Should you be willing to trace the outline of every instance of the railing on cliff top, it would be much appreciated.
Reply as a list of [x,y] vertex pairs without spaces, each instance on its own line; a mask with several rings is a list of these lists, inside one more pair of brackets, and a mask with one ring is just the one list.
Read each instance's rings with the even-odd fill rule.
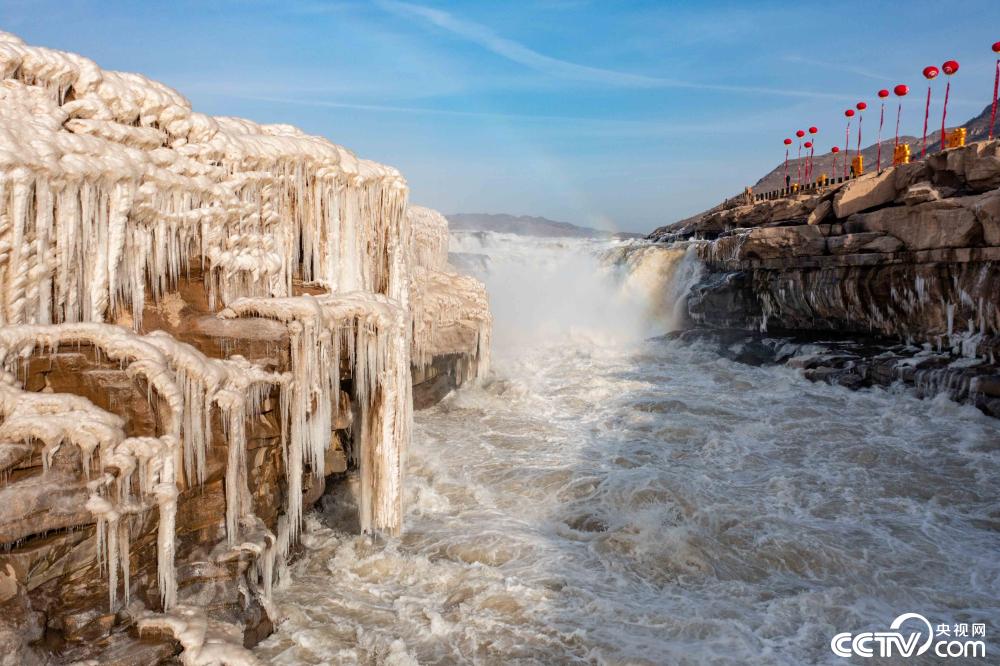
[[[824,177],[812,183],[801,184],[793,184],[787,187],[763,193],[755,194],[751,194],[753,202],[756,202],[779,199],[799,194],[810,193],[817,193],[826,188],[849,181],[858,176],[849,176],[847,177],[838,177],[834,178]],[[748,193],[742,195],[743,200],[746,201]]]
[[[823,175],[814,182],[810,183],[793,183],[786,187],[762,193],[752,193],[752,189],[748,187],[743,193],[727,199],[722,204],[723,209],[760,202],[780,199],[806,193],[817,193],[826,188],[843,183],[864,175],[863,161],[861,154],[852,160],[852,168],[850,176],[831,178]],[[946,131],[946,144],[945,151],[966,146],[967,132],[965,126]],[[899,165],[910,163],[910,149],[908,144],[902,143],[895,146],[891,164],[886,167],[891,168]],[[884,169],[877,172],[883,173]]]
[[826,178],[819,179],[815,182],[801,185],[794,183],[787,187],[763,193],[753,193],[749,188],[742,193],[724,200],[721,205],[721,209],[730,209],[738,206],[765,201],[776,200],[800,194],[810,194],[817,193],[829,187],[846,182],[857,177],[848,175],[848,177]]

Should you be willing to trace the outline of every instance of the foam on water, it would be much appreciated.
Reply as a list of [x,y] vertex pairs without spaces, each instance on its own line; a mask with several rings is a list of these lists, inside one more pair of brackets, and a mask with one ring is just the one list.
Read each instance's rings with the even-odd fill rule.
[[837,663],[828,646],[835,632],[883,629],[900,612],[920,612],[935,622],[987,622],[988,654],[993,654],[1000,607],[1000,509],[1000,427],[971,407],[881,390],[857,391],[804,381],[795,370],[738,365],[704,349],[642,339],[652,327],[670,325],[677,290],[635,273],[659,271],[674,282],[689,279],[692,268],[682,259],[640,257],[651,250],[617,248],[618,261],[609,263],[594,242],[486,237],[459,240],[465,253],[483,245],[492,257],[481,262],[496,310],[497,356],[492,379],[456,392],[417,418],[407,472],[405,533],[396,541],[375,543],[337,528],[350,513],[350,489],[325,500],[325,510],[309,518],[305,555],[293,568],[292,582],[274,596],[286,620],[256,652],[273,663],[610,663]]

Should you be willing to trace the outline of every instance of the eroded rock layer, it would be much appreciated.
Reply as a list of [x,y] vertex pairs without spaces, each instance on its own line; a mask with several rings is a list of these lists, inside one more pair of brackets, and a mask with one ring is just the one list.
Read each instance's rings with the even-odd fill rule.
[[[661,241],[693,240],[708,271],[687,302],[692,324],[713,329],[736,329],[784,333],[821,331],[895,339],[909,345],[910,352],[901,355],[894,379],[913,380],[913,369],[930,368],[937,379],[924,381],[930,386],[940,385],[955,397],[972,400],[989,411],[996,411],[996,365],[1000,340],[1000,142],[992,140],[934,154],[924,160],[868,175],[814,194],[725,208],[685,223],[657,230],[651,238]],[[813,374],[840,377],[843,373]]]
[[328,478],[356,469],[360,530],[397,535],[402,521],[402,466],[411,431],[412,385],[436,369],[459,383],[487,371],[491,321],[484,287],[447,268],[447,225],[436,211],[407,206],[407,184],[395,169],[357,158],[346,149],[288,126],[200,114],[176,91],[136,74],[107,71],[81,56],[24,44],[0,32],[0,472],[0,602],[10,610],[0,620],[0,643],[10,664],[99,657],[101,663],[155,663],[178,653],[185,664],[253,662],[245,647],[263,638],[277,619],[269,595],[299,537],[304,509],[322,495]]

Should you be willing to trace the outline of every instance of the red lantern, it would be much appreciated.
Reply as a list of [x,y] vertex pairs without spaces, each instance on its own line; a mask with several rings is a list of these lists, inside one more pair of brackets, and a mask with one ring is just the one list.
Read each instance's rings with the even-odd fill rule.
[[807,141],[803,144],[805,148],[811,148],[813,144],[812,143],[811,141]]
[[[926,153],[926,141],[927,127],[929,115],[929,109],[931,94],[931,88],[929,85],[925,107],[925,117],[922,144],[921,158],[925,157]],[[931,80],[937,77],[939,73],[938,67],[933,66],[928,66],[923,69],[923,75],[926,79]]]
[[835,153],[839,153],[839,149],[840,150],[838,146],[833,146],[831,150],[831,152]]
[[801,138],[805,136],[805,131],[801,130],[799,130],[796,132],[796,136],[799,138]]
[[[950,90],[950,81],[947,82],[942,113],[941,136],[941,148],[943,151],[946,147],[946,122],[947,108]],[[959,63],[954,60],[948,60],[942,64],[942,69],[949,77],[957,72],[959,68]]]
[[996,42],[992,45],[992,50],[997,53],[1000,53],[1000,41]]
[[[909,87],[904,84],[899,84],[894,87],[893,91],[896,96],[900,98],[906,96],[909,91]],[[901,98],[897,109],[897,117],[894,147],[898,147],[898,141],[901,112]]]
[[[860,155],[860,149],[862,137],[862,128],[863,116],[859,115],[858,135],[857,146],[857,154]],[[864,101],[856,103],[856,107],[859,111],[863,111],[867,108],[867,104]]]
[[808,130],[810,134],[815,134],[818,132],[818,128],[814,126],[810,126]]
[[791,145],[793,143],[792,139],[788,138],[786,138],[783,143],[787,146]]
[[888,97],[890,93],[887,89],[882,89],[877,92],[878,97],[883,98],[883,99]]
[[849,118],[853,117],[855,115],[855,111],[852,109],[847,109],[844,113],[845,116]]

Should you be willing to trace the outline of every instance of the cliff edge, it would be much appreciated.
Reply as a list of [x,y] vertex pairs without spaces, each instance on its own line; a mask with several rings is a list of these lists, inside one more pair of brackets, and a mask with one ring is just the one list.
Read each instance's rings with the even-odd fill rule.
[[[726,348],[751,341],[747,336],[734,336],[733,331],[758,332],[753,343],[760,345],[760,332],[795,343],[779,352],[773,344],[768,354],[804,369],[809,377],[856,386],[902,382],[913,385],[923,396],[946,392],[955,399],[970,401],[989,413],[1000,417],[1000,377],[996,363],[1000,350],[1000,141],[994,140],[929,154],[927,159],[874,173],[806,195],[727,207],[657,230],[650,238],[659,242],[691,241],[707,270],[687,301],[690,323]],[[689,331],[680,337],[699,337]]]

